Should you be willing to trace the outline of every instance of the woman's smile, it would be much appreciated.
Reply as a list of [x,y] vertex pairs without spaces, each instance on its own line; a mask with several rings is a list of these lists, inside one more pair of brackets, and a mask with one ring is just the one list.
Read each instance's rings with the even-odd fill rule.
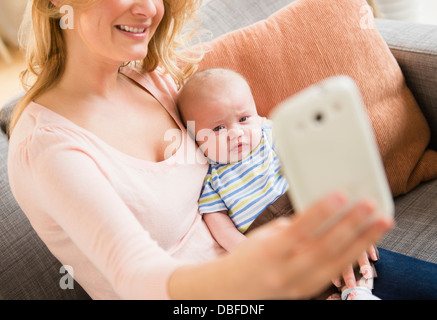
[[142,24],[143,25],[116,25],[115,28],[120,32],[125,35],[137,40],[143,40],[147,39],[149,33],[149,29],[150,25],[146,25]]

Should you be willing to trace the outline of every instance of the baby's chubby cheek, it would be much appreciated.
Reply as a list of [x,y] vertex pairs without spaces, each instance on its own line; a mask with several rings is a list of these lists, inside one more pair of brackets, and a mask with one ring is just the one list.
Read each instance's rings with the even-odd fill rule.
[[199,147],[206,157],[215,162],[222,163],[227,163],[229,159],[228,158],[228,147],[227,140],[225,135],[221,136],[216,136],[215,134],[211,134],[197,139],[196,141]]
[[220,163],[228,163],[240,161],[249,155],[259,144],[262,137],[262,129],[254,128],[246,132],[240,139],[244,144],[237,150],[235,140],[233,145],[231,145],[226,134],[222,134],[218,135],[214,133],[196,135],[196,141],[200,149],[206,157],[215,162]]
[[252,150],[256,148],[260,143],[262,138],[262,131],[261,127],[257,127],[253,129],[252,129],[250,134],[251,146]]

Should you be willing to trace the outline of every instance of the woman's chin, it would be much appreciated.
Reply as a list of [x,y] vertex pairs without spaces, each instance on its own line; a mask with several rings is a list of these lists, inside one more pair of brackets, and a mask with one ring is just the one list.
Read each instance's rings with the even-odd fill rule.
[[124,61],[128,62],[139,61],[143,61],[146,56],[147,55],[143,55],[135,57],[133,57],[130,58]]
[[147,50],[145,51],[143,50],[138,52],[133,51],[129,52],[130,53],[123,56],[126,57],[122,60],[124,61],[128,61],[126,62],[133,61],[142,61],[147,55]]

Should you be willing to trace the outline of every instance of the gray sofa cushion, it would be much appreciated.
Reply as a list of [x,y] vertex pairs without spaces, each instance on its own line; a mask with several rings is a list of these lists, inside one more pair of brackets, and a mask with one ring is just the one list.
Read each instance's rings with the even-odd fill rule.
[[9,122],[12,115],[12,112],[14,107],[24,95],[25,93],[23,90],[22,92],[12,97],[2,106],[0,106],[0,128],[3,133],[8,134],[9,128]]
[[376,24],[379,31],[389,46],[393,54],[397,60],[404,74],[408,87],[411,89],[425,116],[431,129],[431,147],[437,151],[437,90],[436,86],[437,82],[437,26],[429,25],[424,25],[406,22],[377,19]]
[[[437,150],[437,26],[425,25],[406,22],[377,19],[376,24],[379,31],[389,46],[403,71],[407,84],[417,100],[427,120],[431,130],[431,139],[430,146]],[[395,199],[396,209],[396,228],[384,238],[380,245],[383,248],[415,257],[427,261],[437,263],[437,180],[423,184],[407,194]]]
[[7,164],[8,144],[4,135],[0,133],[0,252],[0,299],[10,300],[21,299],[89,299],[89,297],[77,282],[73,282],[74,289],[61,289],[60,280],[66,275],[60,272],[61,264],[50,252],[34,231],[25,215],[18,206],[10,190],[7,174]]
[[213,37],[217,37],[232,30],[238,29],[249,25],[267,17],[281,8],[294,1],[295,0],[266,0],[262,1],[256,0],[239,1],[231,0],[204,0],[201,7],[203,20],[202,27],[212,32]]
[[379,246],[385,249],[400,253],[426,261],[437,263],[437,179],[426,183],[423,183],[408,193],[395,199],[395,216],[396,226],[381,242]]

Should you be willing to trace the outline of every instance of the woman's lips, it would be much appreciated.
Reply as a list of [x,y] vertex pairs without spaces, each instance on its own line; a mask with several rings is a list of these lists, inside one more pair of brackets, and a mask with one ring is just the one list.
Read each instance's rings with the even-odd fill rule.
[[123,34],[137,40],[143,40],[147,38],[148,30],[149,26],[141,25],[118,25],[117,24],[116,29]]

